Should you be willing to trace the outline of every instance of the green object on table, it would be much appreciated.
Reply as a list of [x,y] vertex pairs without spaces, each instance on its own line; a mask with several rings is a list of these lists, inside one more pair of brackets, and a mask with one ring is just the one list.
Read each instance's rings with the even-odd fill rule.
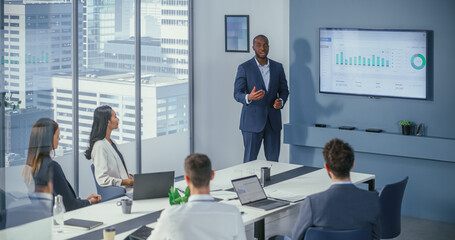
[[184,197],[183,195],[182,197],[176,188],[175,190],[171,185],[170,192],[168,193],[169,197],[169,201],[170,205],[174,205],[186,203],[187,202],[190,195],[190,192],[189,187],[186,188]]

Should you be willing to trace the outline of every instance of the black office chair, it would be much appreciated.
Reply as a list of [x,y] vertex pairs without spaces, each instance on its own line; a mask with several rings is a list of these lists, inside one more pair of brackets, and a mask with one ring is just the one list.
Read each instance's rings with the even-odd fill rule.
[[381,217],[380,221],[381,227],[381,239],[387,239],[394,238],[400,235],[401,231],[401,211],[402,201],[405,189],[409,178],[405,177],[404,179],[396,183],[385,185],[382,190],[378,190],[379,194],[381,210]]
[[106,201],[120,197],[125,196],[126,191],[125,188],[116,186],[108,186],[104,187],[100,186],[96,180],[94,170],[94,166],[93,164],[89,167],[91,167],[92,174],[96,185],[97,191],[98,194],[101,195],[101,201]]
[[0,230],[1,230],[5,229],[6,221],[6,210],[0,210]]
[[[6,220],[6,210],[4,209],[0,209],[0,230],[3,230],[5,228]],[[5,202],[6,202],[6,195],[3,189],[0,189],[0,201]],[[6,203],[5,204],[6,206]]]
[[321,228],[314,227],[310,227],[307,231],[305,235],[304,240],[348,240],[346,239],[353,240],[372,240],[372,229],[371,225],[367,225],[364,227],[359,229],[347,230],[333,230]]

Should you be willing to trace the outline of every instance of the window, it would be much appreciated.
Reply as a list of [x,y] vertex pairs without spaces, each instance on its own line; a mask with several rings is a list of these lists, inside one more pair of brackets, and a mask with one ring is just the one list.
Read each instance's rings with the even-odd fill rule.
[[[188,79],[189,62],[189,2],[185,0],[172,0],[142,1],[140,21],[142,26],[152,26],[141,30],[141,36],[134,36],[137,24],[134,15],[134,0],[117,0],[103,1],[46,1],[31,3],[34,1],[14,1],[13,5],[7,1],[0,3],[5,13],[4,18],[5,33],[3,51],[4,89],[13,94],[10,100],[20,100],[21,112],[6,108],[6,120],[21,125],[0,130],[0,134],[4,134],[9,146],[22,146],[15,149],[11,147],[6,149],[8,166],[24,165],[31,128],[36,120],[43,117],[51,118],[59,124],[61,138],[55,159],[64,158],[63,171],[72,177],[74,162],[73,156],[78,152],[80,159],[87,147],[95,109],[101,104],[110,105],[120,118],[119,129],[114,131],[112,136],[119,146],[137,141],[136,136],[139,130],[144,143],[155,142],[153,146],[143,145],[145,149],[156,148],[163,152],[172,151],[163,141],[145,141],[165,135],[175,144],[174,148],[187,149],[189,145],[188,115],[181,115],[189,110],[179,107],[188,103]],[[73,48],[72,43],[72,19],[74,2],[80,4],[78,27],[79,53],[79,60],[72,59]],[[136,108],[135,83],[136,67],[140,67],[142,96],[140,109]],[[128,167],[134,168],[137,152],[123,152],[124,156],[128,158]],[[78,72],[78,89],[73,89],[72,66],[75,61]],[[143,171],[153,171],[152,166],[160,164],[161,158],[151,163],[143,160]],[[134,37],[142,38],[140,56],[135,55]],[[86,179],[91,176],[90,170],[80,168],[79,179]],[[79,186],[79,196],[88,196],[90,187]],[[78,119],[73,119],[73,109],[77,106],[79,110]],[[135,129],[139,116],[142,122],[141,129]],[[78,135],[72,136],[76,125],[79,129]],[[142,66],[136,66],[136,59],[141,59]],[[73,144],[73,139],[78,139],[79,146]],[[182,151],[182,160],[189,152]],[[78,94],[78,102],[73,98],[73,94]],[[86,184],[83,180],[74,184]],[[175,124],[182,120],[184,124]]]

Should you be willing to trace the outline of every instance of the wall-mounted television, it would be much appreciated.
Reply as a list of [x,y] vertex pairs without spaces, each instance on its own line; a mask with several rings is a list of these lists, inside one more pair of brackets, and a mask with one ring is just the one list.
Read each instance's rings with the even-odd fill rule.
[[389,97],[419,99],[427,99],[428,64],[427,60],[428,40],[428,31],[421,30],[354,29],[350,28],[319,28],[319,56],[320,60],[319,71],[319,92],[368,96],[375,97]]

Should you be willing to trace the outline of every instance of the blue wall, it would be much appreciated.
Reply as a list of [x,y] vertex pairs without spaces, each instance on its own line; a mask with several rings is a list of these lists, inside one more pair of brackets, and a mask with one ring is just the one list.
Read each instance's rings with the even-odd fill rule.
[[[384,0],[380,1],[364,0],[290,0],[290,53],[291,61],[289,82],[291,94],[290,101],[290,124],[285,127],[284,136],[285,142],[290,144],[290,162],[315,166],[323,166],[320,141],[325,142],[334,137],[347,137],[355,151],[357,146],[361,151],[356,151],[356,163],[354,171],[376,174],[376,186],[381,187],[385,184],[400,180],[407,175],[410,179],[404,197],[402,215],[452,222],[455,222],[455,74],[455,0]],[[429,67],[433,61],[429,94],[429,100],[413,100],[386,98],[371,99],[359,96],[324,94],[318,92],[318,78],[318,31],[319,27],[326,27],[406,29],[418,29],[431,30],[433,34],[429,57]],[[425,124],[425,137],[408,136],[409,141],[397,135],[400,130],[398,123],[401,119]],[[315,123],[326,123],[330,129],[345,125],[355,126],[359,129],[376,128],[384,129],[385,133],[365,133],[358,130],[348,135],[333,130],[320,130],[310,127]],[[442,157],[430,157],[438,155],[442,148],[434,146],[441,139],[447,147]],[[425,158],[412,157],[412,152],[423,149],[429,153]],[[400,154],[391,154],[393,148],[400,148]],[[382,147],[388,150],[382,153]],[[372,150],[365,146],[369,144]]]

